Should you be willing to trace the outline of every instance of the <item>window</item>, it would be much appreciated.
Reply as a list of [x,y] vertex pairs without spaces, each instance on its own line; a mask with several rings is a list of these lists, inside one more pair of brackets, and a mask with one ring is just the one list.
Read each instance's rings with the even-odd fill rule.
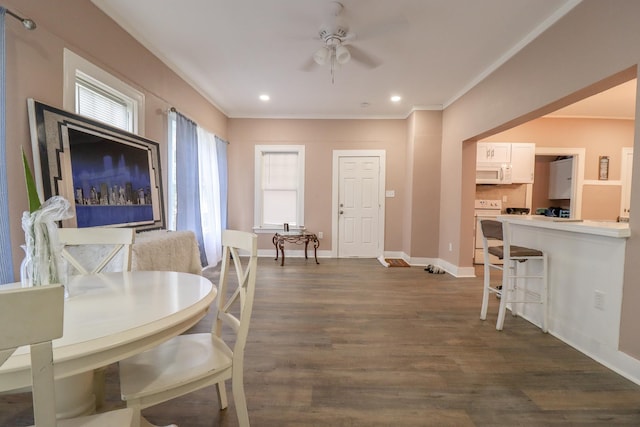
[[285,145],[281,146],[257,145],[255,149],[255,196],[254,231],[272,232],[274,230],[281,230],[285,222],[294,228],[304,228],[304,146],[298,145]]
[[144,95],[140,92],[69,50],[64,49],[64,87],[63,106],[67,110],[140,135],[144,135],[143,122],[137,119],[143,117],[144,105]]

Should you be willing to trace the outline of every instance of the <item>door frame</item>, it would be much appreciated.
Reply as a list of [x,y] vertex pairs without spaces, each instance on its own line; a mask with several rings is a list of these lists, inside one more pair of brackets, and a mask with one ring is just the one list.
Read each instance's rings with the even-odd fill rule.
[[386,150],[333,150],[332,183],[332,237],[331,258],[337,258],[339,253],[338,248],[339,242],[338,238],[339,204],[338,198],[339,184],[339,166],[341,158],[350,157],[378,157],[380,169],[379,176],[379,207],[378,236],[379,252],[378,257],[384,255],[385,213],[386,175]]

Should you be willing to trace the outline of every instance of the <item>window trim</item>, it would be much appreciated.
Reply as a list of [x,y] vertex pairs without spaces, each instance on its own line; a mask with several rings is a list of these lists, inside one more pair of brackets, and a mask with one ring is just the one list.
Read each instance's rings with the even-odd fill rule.
[[126,99],[134,104],[134,108],[132,108],[132,133],[144,136],[145,132],[144,119],[145,98],[144,94],[121,80],[66,48],[64,48],[63,59],[63,108],[68,111],[76,112],[76,79],[79,77],[95,85],[116,97]]
[[304,197],[305,179],[305,145],[255,145],[254,172],[254,222],[253,231],[258,234],[265,233],[272,233],[283,230],[281,227],[265,226],[262,222],[262,204],[263,200],[262,183],[262,156],[266,153],[272,153],[295,152],[298,156],[298,189],[297,217],[296,221],[299,225],[296,229],[304,229],[304,207],[305,201]]

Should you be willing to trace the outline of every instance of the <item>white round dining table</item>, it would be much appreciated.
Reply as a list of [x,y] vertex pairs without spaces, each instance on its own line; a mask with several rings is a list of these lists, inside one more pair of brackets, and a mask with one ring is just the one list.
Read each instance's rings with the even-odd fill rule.
[[[208,278],[196,274],[161,271],[132,271],[71,277],[67,286],[69,295],[64,302],[64,331],[62,337],[53,341],[53,351],[58,417],[66,418],[92,411],[94,406],[93,385],[93,370],[108,365],[155,346],[189,329],[205,316],[218,291]],[[0,392],[30,387],[31,381],[29,347],[25,346],[18,349],[0,368]],[[21,285],[17,283],[0,286],[0,290]]]

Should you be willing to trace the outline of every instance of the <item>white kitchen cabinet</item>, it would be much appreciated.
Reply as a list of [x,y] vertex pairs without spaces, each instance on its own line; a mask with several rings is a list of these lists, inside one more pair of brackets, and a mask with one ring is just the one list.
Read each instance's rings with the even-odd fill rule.
[[477,156],[476,163],[511,163],[511,143],[477,142]]
[[572,181],[573,158],[554,161],[549,163],[549,192],[548,199],[571,199]]
[[513,143],[511,146],[512,181],[512,183],[524,183],[528,184],[534,182],[535,156],[535,143]]

